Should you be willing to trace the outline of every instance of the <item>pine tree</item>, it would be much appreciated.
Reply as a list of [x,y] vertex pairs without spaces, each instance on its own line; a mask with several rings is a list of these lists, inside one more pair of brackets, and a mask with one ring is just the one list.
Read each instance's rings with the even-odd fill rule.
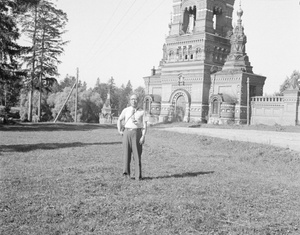
[[13,105],[17,104],[17,99],[21,86],[20,82],[21,78],[25,75],[24,71],[21,71],[20,66],[17,59],[25,48],[18,45],[16,41],[21,36],[17,27],[16,17],[19,13],[19,5],[15,1],[11,0],[2,0],[0,3],[0,92],[1,96],[0,99],[0,103],[5,105],[8,108]]
[[61,10],[56,8],[56,7],[51,1],[45,0],[40,0],[38,4],[33,6],[28,12],[24,14],[20,21],[22,24],[23,32],[32,40],[32,45],[26,56],[24,56],[24,61],[26,64],[31,77],[28,77],[29,99],[29,108],[28,113],[29,121],[32,121],[32,98],[33,90],[35,89],[39,90],[40,95],[38,109],[38,116],[40,119],[41,113],[41,97],[43,91],[50,91],[50,87],[56,82],[56,76],[58,75],[57,66],[60,61],[58,58],[64,51],[64,47],[67,42],[62,40],[62,36],[65,32],[65,28],[67,21],[67,15]]
[[119,101],[118,110],[119,114],[121,113],[123,109],[127,107],[129,103],[129,98],[132,92],[132,86],[130,80],[127,83],[126,88],[123,84],[121,87],[120,92],[119,98],[118,96]]
[[96,81],[95,88],[100,86],[100,78],[98,77]]

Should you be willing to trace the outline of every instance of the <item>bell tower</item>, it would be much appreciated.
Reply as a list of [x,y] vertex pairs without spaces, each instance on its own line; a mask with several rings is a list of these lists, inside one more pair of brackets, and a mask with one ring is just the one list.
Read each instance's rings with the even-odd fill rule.
[[173,0],[173,20],[170,25],[171,30],[170,32],[170,36],[174,35],[178,35],[178,31],[179,32],[185,33],[188,25],[190,21],[190,18],[192,15],[195,32],[201,32],[216,33],[224,36],[228,31],[232,29],[232,16],[234,1],[236,0]]
[[[230,37],[232,33],[232,17],[234,0],[173,0],[173,11],[169,28],[169,33],[163,46],[163,55],[158,67],[150,76],[144,78],[149,100],[153,101],[156,105],[160,104],[159,122],[166,121],[203,121],[207,120],[209,105],[209,91],[211,84],[211,73],[221,70],[230,52]],[[151,105],[149,107],[148,113],[151,113]]]

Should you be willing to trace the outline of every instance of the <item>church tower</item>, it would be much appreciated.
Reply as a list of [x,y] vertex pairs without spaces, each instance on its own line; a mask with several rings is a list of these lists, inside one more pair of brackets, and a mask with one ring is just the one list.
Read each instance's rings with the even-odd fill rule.
[[153,122],[176,121],[203,121],[207,120],[209,112],[209,107],[211,80],[211,73],[221,70],[231,49],[230,38],[232,34],[232,17],[234,0],[173,0],[173,11],[171,21],[169,25],[169,33],[163,46],[163,55],[161,60],[157,69],[153,69],[151,75],[144,78],[147,95],[145,101],[145,108]]

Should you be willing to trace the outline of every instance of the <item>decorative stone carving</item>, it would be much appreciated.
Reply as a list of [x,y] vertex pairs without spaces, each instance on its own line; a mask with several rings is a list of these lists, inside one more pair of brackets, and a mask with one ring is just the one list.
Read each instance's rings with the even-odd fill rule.
[[292,78],[287,79],[283,84],[281,90],[300,90],[300,77],[298,73],[294,72],[291,77]]
[[298,89],[299,91],[300,85],[300,78],[299,74],[298,74],[294,72],[290,80],[290,87],[294,89]]
[[247,38],[245,34],[244,33],[244,28],[242,25],[242,21],[241,16],[242,18],[243,12],[241,8],[240,8],[237,13],[238,17],[237,24],[233,31],[229,31],[227,35],[228,38],[230,38],[231,48],[230,53],[227,58],[225,63],[224,66],[223,70],[233,70],[231,69],[241,70],[245,72],[252,73],[253,73],[252,68],[250,64],[249,59],[246,53],[246,48],[245,46],[247,42]]
[[216,5],[213,9],[213,13],[217,15],[221,15],[223,10],[222,9],[221,7],[217,6]]
[[165,62],[167,59],[167,47],[165,43],[163,46],[163,61]]
[[200,60],[201,58],[201,48],[199,47],[197,48],[196,49],[196,60]]
[[178,47],[177,50],[176,54],[177,58],[177,60],[182,60],[182,52],[181,47]]

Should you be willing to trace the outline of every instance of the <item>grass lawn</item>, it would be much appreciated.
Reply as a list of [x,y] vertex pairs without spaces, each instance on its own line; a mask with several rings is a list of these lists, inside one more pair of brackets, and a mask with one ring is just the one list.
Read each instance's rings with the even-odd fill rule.
[[200,136],[166,132],[162,126],[151,127],[146,138],[142,159],[144,180],[140,181],[122,179],[122,151],[121,138],[114,127],[94,125],[38,124],[21,126],[0,126],[0,234],[6,235],[41,234],[155,234],[161,235],[174,234],[279,234],[300,234],[300,154],[289,150],[263,145]]

